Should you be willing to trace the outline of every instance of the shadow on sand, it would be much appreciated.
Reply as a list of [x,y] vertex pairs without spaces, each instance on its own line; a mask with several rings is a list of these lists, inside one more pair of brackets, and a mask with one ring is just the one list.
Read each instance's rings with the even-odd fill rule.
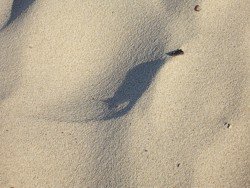
[[33,3],[34,3],[35,0],[14,0],[12,6],[11,15],[8,21],[1,29],[1,30],[7,27],[8,26],[15,20],[24,12],[26,11],[29,6]]
[[154,78],[156,74],[159,70],[166,60],[164,59],[157,59],[157,60],[144,63],[138,65],[132,69],[128,71],[123,82],[119,88],[117,90],[112,98],[109,98],[103,101],[108,104],[108,106],[112,113],[102,119],[107,120],[119,117],[124,115],[128,113],[133,107],[146,90],[148,89]]

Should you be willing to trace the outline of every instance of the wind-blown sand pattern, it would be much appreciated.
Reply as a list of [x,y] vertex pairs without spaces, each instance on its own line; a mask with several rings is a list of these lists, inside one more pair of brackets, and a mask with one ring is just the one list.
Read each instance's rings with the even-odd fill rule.
[[76,0],[72,1],[56,0],[1,0],[0,5],[0,144],[0,188],[23,187],[146,187],[250,187],[249,156],[249,67],[250,37],[249,18],[250,2],[246,0],[128,0]]

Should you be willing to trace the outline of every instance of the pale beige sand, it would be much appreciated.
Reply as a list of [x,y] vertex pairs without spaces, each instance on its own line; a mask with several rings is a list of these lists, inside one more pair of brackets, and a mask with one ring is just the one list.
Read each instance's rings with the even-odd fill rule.
[[[250,186],[249,157],[249,68],[250,36],[249,19],[250,2],[246,0],[88,0],[65,1],[61,0],[16,0],[12,7],[12,0],[0,0],[0,94],[0,187],[25,187],[167,187],[226,187],[241,188]],[[181,48],[185,54],[173,57],[163,54]],[[193,10],[196,5],[200,5],[201,11]]]

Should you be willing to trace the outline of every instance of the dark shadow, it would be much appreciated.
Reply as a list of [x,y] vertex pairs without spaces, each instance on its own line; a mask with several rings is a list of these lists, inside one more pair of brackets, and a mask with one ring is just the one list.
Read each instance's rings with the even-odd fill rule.
[[[140,64],[133,68],[134,69],[129,70],[125,77],[124,81],[115,93],[113,97],[103,101],[107,103],[107,104],[110,110],[111,110],[111,114],[102,119],[107,120],[125,115],[127,113],[131,110],[138,100],[148,88],[157,72],[165,62],[165,59],[159,59],[157,60]],[[125,103],[126,104],[122,109],[116,110],[120,105],[124,104]]]
[[26,11],[29,6],[33,3],[34,3],[35,0],[14,0],[12,6],[11,15],[8,21],[3,27],[2,29],[6,28],[8,26],[15,20],[24,12]]

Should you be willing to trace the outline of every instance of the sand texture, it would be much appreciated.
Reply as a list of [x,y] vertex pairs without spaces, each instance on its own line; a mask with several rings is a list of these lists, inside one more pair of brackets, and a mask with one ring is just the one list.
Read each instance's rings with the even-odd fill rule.
[[250,85],[249,81],[250,39],[250,0],[56,0],[0,0],[0,188],[72,188],[126,187],[137,188],[165,187],[188,188],[250,188],[250,158],[249,103]]

